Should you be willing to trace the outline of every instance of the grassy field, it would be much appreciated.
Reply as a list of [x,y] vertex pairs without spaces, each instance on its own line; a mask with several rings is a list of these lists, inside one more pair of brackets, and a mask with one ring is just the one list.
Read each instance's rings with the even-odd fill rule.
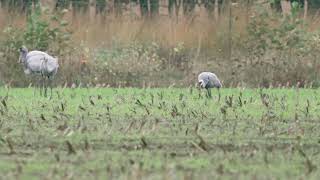
[[122,89],[55,89],[53,99],[44,98],[34,94],[34,89],[2,89],[0,91],[0,178],[9,179],[75,179],[135,179],[265,179],[319,179],[320,155],[320,90],[313,89],[221,89],[220,101],[217,90],[213,91],[213,99],[206,98],[204,90],[200,93],[196,88],[176,89],[136,89],[132,88]]

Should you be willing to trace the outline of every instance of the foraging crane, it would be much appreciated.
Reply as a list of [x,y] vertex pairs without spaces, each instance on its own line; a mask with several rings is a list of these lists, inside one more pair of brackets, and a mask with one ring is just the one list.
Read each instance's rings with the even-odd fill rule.
[[46,98],[47,94],[47,86],[45,82],[47,77],[49,81],[51,92],[50,98],[51,96],[52,98],[52,89],[51,82],[54,77],[57,73],[59,67],[58,60],[58,59],[51,56],[44,52],[40,51],[30,51],[29,53],[27,48],[23,46],[19,50],[20,52],[19,63],[23,64],[24,73],[28,75],[30,74],[34,74],[41,75],[42,81],[42,89],[40,84],[40,94],[42,94],[41,90],[44,88],[44,95]]
[[211,97],[211,88],[218,88],[218,91],[222,86],[222,85],[220,81],[217,76],[213,73],[209,72],[203,72],[198,75],[198,82],[201,88],[205,88],[207,91],[208,98],[209,97]]

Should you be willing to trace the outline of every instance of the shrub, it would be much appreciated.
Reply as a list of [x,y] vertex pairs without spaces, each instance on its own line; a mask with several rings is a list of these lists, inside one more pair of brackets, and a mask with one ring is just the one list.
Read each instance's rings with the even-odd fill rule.
[[159,46],[155,43],[148,45],[144,45],[136,43],[133,43],[125,47],[110,49],[108,50],[104,49],[100,49],[95,52],[96,55],[94,63],[96,66],[95,70],[96,72],[96,79],[106,82],[113,83],[113,85],[120,84],[127,86],[135,86],[142,85],[142,83],[148,81],[152,81],[155,76],[159,74],[160,71],[164,69],[163,64],[165,60],[158,54],[159,50]]
[[252,17],[248,27],[248,38],[245,44],[248,50],[247,60],[242,62],[242,70],[244,73],[244,79],[251,81],[250,84],[259,84],[267,87],[270,83],[285,84],[288,82],[295,83],[293,84],[300,82],[300,84],[313,81],[314,77],[313,73],[316,69],[314,58],[314,56],[319,53],[313,48],[318,42],[317,36],[319,36],[318,32],[311,32],[306,29],[303,21],[297,17],[297,12],[296,14],[293,9],[292,15],[285,18],[282,18],[278,16],[273,16],[266,11],[260,11],[256,16]]

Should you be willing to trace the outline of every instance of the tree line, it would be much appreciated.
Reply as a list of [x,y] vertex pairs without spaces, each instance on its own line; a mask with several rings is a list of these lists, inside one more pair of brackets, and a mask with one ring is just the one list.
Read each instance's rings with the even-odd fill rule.
[[[117,16],[121,16],[125,10],[124,6],[130,3],[134,3],[140,7],[140,13],[142,17],[157,17],[159,14],[159,10],[161,3],[165,3],[167,7],[168,14],[171,16],[178,16],[180,11],[182,10],[183,15],[191,15],[194,11],[197,6],[203,6],[207,10],[209,15],[213,15],[217,16],[224,4],[235,3],[245,3],[249,5],[257,1],[255,0],[55,0],[54,4],[55,10],[68,9],[72,10],[74,14],[87,13],[90,6],[95,6],[95,13],[104,16],[112,12],[116,14]],[[0,0],[1,8],[6,8],[10,12],[17,12],[29,14],[33,8],[42,0]],[[273,8],[281,11],[283,4],[297,2],[303,7],[307,2],[309,8],[320,8],[320,0],[266,0],[260,2],[265,3],[269,3],[271,6]]]

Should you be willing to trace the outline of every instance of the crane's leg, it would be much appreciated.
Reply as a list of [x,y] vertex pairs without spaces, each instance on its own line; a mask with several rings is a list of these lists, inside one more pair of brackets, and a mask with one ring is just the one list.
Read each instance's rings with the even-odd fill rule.
[[52,77],[48,76],[49,85],[50,89],[50,100],[52,97],[52,79],[53,81]]
[[47,97],[47,91],[48,81],[46,76],[44,76],[44,97]]
[[46,96],[47,98],[46,85],[46,76],[42,75],[42,92],[45,98]]
[[34,96],[36,96],[37,90],[39,86],[40,88],[41,79],[38,79],[40,78],[36,75],[32,75],[31,78],[32,78],[31,82],[32,80],[32,84],[29,86],[34,89]]
[[42,96],[43,92],[42,94],[43,81],[43,77],[41,75],[39,81],[40,82],[38,87],[40,92],[40,96]]
[[207,90],[208,98],[211,98],[212,97],[211,93],[211,89],[209,87]]
[[41,75],[39,87],[40,91],[40,96],[42,96],[42,92],[44,84],[44,77],[42,76]]
[[221,97],[220,88],[218,88],[218,102],[220,102]]

